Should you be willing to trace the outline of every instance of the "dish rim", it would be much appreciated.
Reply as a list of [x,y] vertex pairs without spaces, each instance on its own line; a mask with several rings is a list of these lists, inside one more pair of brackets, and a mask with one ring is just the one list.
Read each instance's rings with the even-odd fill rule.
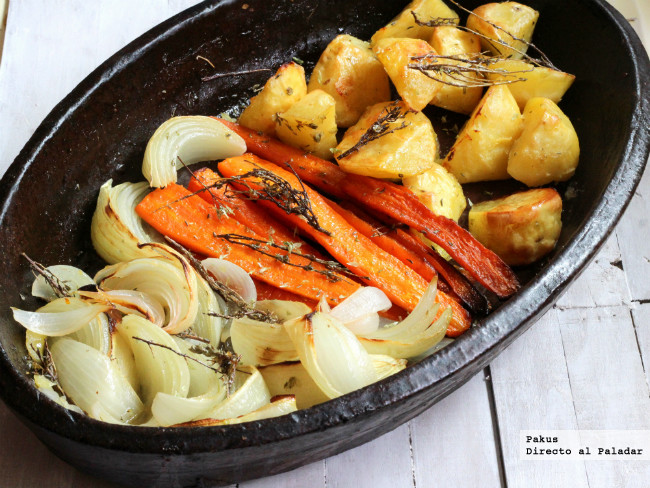
[[[76,442],[129,452],[162,453],[161,440],[169,435],[178,441],[174,454],[188,454],[206,451],[206,442],[211,439],[211,450],[252,447],[294,438],[326,430],[374,413],[389,406],[405,402],[435,385],[443,386],[457,375],[468,379],[486,365],[495,351],[503,350],[533,324],[534,320],[551,306],[565,289],[584,269],[611,233],[631,199],[638,184],[650,152],[650,88],[643,78],[650,79],[650,63],[640,40],[630,25],[613,7],[602,0],[589,0],[592,7],[600,9],[619,30],[633,59],[637,103],[631,118],[634,122],[623,155],[599,202],[585,217],[587,225],[577,230],[571,241],[533,279],[478,326],[471,329],[452,344],[426,359],[387,379],[328,402],[281,417],[237,425],[182,428],[147,428],[106,424],[86,416],[72,413],[46,399],[42,407],[51,413],[41,416],[27,415],[27,420],[46,430]],[[0,181],[0,222],[4,221],[16,186],[48,140],[76,109],[98,89],[111,80],[113,74],[125,66],[137,62],[149,49],[203,16],[235,0],[202,2],[159,24],[112,55],[75,87],[46,117],[23,148]],[[24,416],[25,407],[10,394],[14,388],[28,388],[30,398],[35,402],[39,397],[29,378],[18,372],[4,348],[0,347],[0,396],[11,409]],[[508,314],[515,304],[521,311],[516,314]],[[388,388],[398,384],[408,388]],[[135,428],[138,433],[137,440],[132,437]],[[621,203],[620,193],[627,195]]]

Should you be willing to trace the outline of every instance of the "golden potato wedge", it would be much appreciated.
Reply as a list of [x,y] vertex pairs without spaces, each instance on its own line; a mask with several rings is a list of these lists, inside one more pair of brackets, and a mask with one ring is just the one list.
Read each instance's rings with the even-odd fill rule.
[[370,44],[349,35],[339,35],[329,44],[322,54],[312,73],[308,85],[308,92],[320,89],[330,94],[336,100],[336,121],[338,126],[347,128],[356,123],[365,109],[369,106],[390,100],[390,87],[388,77],[382,65],[370,48]]
[[487,73],[488,80],[495,82],[500,82],[517,80],[507,85],[522,110],[530,98],[539,97],[549,98],[557,104],[575,80],[575,76],[571,74],[545,67],[535,66],[522,60],[506,59],[490,64],[490,69],[502,71],[502,73]]
[[[473,86],[482,83],[483,78],[475,73],[469,72],[460,72],[452,76],[441,74],[441,88],[431,101],[430,104],[456,112],[469,115],[479,102],[483,94],[483,86]],[[477,54],[481,51],[480,38],[476,35],[453,26],[443,26],[435,28],[430,40],[431,47],[441,56],[461,56],[465,54]],[[466,63],[452,59],[440,59],[441,63],[460,66],[462,68],[467,67]]]
[[[504,2],[502,3],[490,3],[479,6],[468,16],[467,27],[487,37],[480,39],[484,49],[491,51],[495,55],[505,58],[521,59],[528,49],[528,44],[531,40],[536,23],[540,13],[525,5],[515,2]],[[526,41],[515,40],[515,37]]]
[[507,171],[512,177],[531,187],[544,185],[554,181],[565,181],[573,175],[578,164],[580,151],[578,136],[570,120],[551,99],[544,98],[532,98],[526,105],[523,115],[523,131],[512,147],[509,155]]
[[477,54],[481,52],[481,48],[480,37],[470,32],[464,31],[454,26],[440,26],[434,28],[431,36],[429,40],[431,47],[440,54],[444,55]]
[[[365,111],[358,123],[348,129],[334,154],[339,165],[346,172],[381,178],[395,179],[420,173],[434,166],[438,153],[438,144],[436,135],[429,119],[419,112],[412,112],[404,102],[394,102],[376,104]],[[358,143],[365,134],[379,137],[364,144],[356,151],[346,156],[346,152]],[[397,119],[392,122],[386,122],[387,114],[398,114]]]
[[403,38],[407,37],[411,38],[428,39],[434,28],[416,24],[415,17],[422,22],[428,22],[438,19],[448,19],[452,22],[458,23],[459,19],[458,14],[451,9],[441,0],[412,0],[402,12],[387,25],[376,32],[371,39],[371,44],[374,46],[379,40],[387,38]]
[[287,111],[276,114],[276,127],[275,131],[278,138],[287,144],[313,154],[324,159],[330,159],[332,155],[332,150],[337,144],[337,127],[335,119],[335,100],[331,95],[321,90],[313,90],[291,106]]
[[532,263],[550,252],[554,248],[559,237],[562,225],[561,219],[562,201],[557,191],[551,188],[530,190],[494,200],[474,204],[469,213],[469,230],[481,243],[501,257],[509,265],[523,265]]
[[378,41],[373,50],[394,84],[397,91],[407,105],[413,110],[421,111],[441,88],[441,84],[415,69],[409,67],[409,65],[419,63],[411,58],[417,56],[433,55],[437,54],[426,41],[420,39],[402,38],[388,38]]
[[283,112],[305,95],[307,91],[304,69],[298,64],[291,62],[280,67],[274,76],[268,80],[260,93],[251,99],[250,103],[242,113],[238,120],[240,124],[251,129],[259,131],[269,135],[275,135],[275,113]]
[[489,87],[484,96],[457,137],[456,141],[442,163],[444,167],[456,177],[460,183],[505,179],[510,178],[507,171],[508,157],[512,144],[522,131],[522,118],[516,102],[507,87],[500,85]]
[[466,207],[466,199],[461,186],[453,175],[447,171],[444,167],[438,164],[434,164],[430,169],[422,173],[404,178],[402,183],[417,195],[419,200],[421,201],[437,215],[441,215],[451,219],[457,221],[462,214]]

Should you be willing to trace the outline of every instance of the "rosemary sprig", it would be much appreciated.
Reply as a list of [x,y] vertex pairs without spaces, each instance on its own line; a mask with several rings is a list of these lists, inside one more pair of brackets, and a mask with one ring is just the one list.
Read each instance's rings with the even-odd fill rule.
[[[273,258],[285,264],[306,270],[311,271],[325,275],[333,282],[341,281],[338,273],[354,276],[356,275],[337,262],[319,258],[311,254],[305,254],[295,250],[297,246],[295,243],[287,242],[280,244],[271,241],[267,241],[237,234],[222,234],[215,236],[231,243],[247,247],[262,254]],[[302,264],[291,261],[291,255],[306,259],[309,264]],[[273,254],[270,249],[276,249],[287,252],[285,254]],[[320,269],[313,266],[313,262],[322,265],[326,269]]]
[[43,265],[33,260],[24,253],[20,254],[29,262],[32,272],[36,275],[41,275],[43,277],[59,298],[68,297],[72,296],[72,291],[67,285],[52,273],[46,269]]
[[[377,119],[367,130],[361,137],[357,143],[336,157],[337,161],[343,159],[358,151],[364,146],[371,142],[391,133],[405,128],[409,126],[403,119],[411,110],[403,110],[400,106],[398,102],[393,102],[382,111]],[[402,123],[398,126],[393,125],[402,119]]]

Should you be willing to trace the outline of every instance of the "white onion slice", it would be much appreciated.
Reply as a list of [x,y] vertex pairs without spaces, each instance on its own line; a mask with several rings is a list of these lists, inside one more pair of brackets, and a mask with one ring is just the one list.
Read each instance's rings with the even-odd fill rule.
[[377,288],[373,287],[363,287],[358,289],[347,298],[332,309],[329,314],[336,318],[358,335],[371,333],[377,330],[379,326],[379,317],[376,312],[384,311],[390,309],[392,304],[384,292]]
[[139,248],[138,244],[163,241],[161,235],[142,220],[135,212],[135,208],[150,190],[146,182],[134,183],[125,183],[112,187],[112,180],[108,180],[100,189],[96,209],[93,216],[91,226],[91,240],[96,251],[105,261],[111,264],[122,262],[144,257],[155,257],[155,252],[148,248]]
[[54,341],[50,346],[52,360],[56,368],[59,382],[66,394],[75,404],[88,413],[92,411],[98,401],[107,414],[121,422],[132,422],[144,411],[142,403],[129,383],[121,374],[109,358],[95,349],[69,338],[61,338]]
[[84,327],[101,313],[111,309],[108,305],[96,304],[88,304],[77,299],[71,297],[57,299],[40,308],[38,312],[29,312],[12,307],[14,319],[27,329],[38,334],[49,336],[63,336],[74,332]]
[[312,311],[311,308],[304,303],[295,301],[281,300],[260,300],[255,303],[254,308],[257,310],[264,311],[273,314],[282,322],[306,315]]
[[261,407],[254,411],[237,417],[222,420],[216,419],[204,419],[186,423],[179,425],[184,427],[195,426],[202,426],[231,425],[277,417],[298,411],[295,397],[291,395],[287,395],[275,399],[270,403]]
[[118,333],[117,330],[111,330],[111,359],[123,375],[131,385],[136,393],[140,393],[140,382],[137,370],[134,356],[128,341],[123,335]]
[[54,388],[56,384],[44,376],[39,374],[34,374],[34,383],[39,392],[56,403],[72,411],[83,414],[84,412],[77,406],[69,403],[65,396],[60,395]]
[[257,321],[246,318],[233,319],[230,329],[231,339],[234,352],[241,356],[241,364],[256,366],[261,366],[289,361],[294,361],[298,359],[298,354],[292,340],[282,324],[274,324]]
[[182,166],[181,160],[186,166],[199,162],[221,159],[242,155],[246,150],[246,144],[240,136],[213,118],[204,116],[179,116],[167,120],[155,131],[148,143],[145,152],[142,170],[143,174],[152,187],[163,187],[177,181],[177,169]]
[[198,310],[198,303],[197,276],[193,269],[188,266],[182,269],[170,259],[158,256],[158,258],[143,258],[124,263],[120,263],[106,267],[95,276],[96,281],[102,290],[136,290],[145,294],[157,301],[166,312],[167,322],[163,328],[167,332],[174,334],[181,332],[192,326],[196,318]]
[[224,318],[214,315],[222,313],[221,307],[215,294],[209,284],[201,277],[197,273],[198,297],[199,304],[196,318],[192,328],[196,335],[205,339],[214,347],[219,347],[221,340],[221,335],[223,327]]
[[434,347],[444,337],[450,321],[452,312],[448,306],[436,320],[440,305],[434,302],[437,291],[437,283],[435,279],[429,286],[418,304],[408,317],[401,322],[393,326],[380,329],[372,334],[358,338],[362,345],[370,354],[382,354],[398,358],[410,358],[418,356]]
[[398,372],[406,368],[407,364],[407,360],[403,359],[396,359],[390,356],[384,355],[379,355],[371,354],[371,360],[378,376],[377,381],[381,380]]
[[377,376],[370,357],[355,335],[340,322],[329,314],[315,312],[300,319],[296,319],[285,323],[285,327],[295,346],[301,362],[322,391],[332,399],[363,387],[377,380]]
[[170,335],[150,322],[136,315],[127,315],[117,327],[118,332],[128,340],[134,355],[136,367],[141,386],[142,397],[146,405],[150,406],[158,392],[162,392],[185,398],[189,390],[190,375],[186,361],[182,356],[178,347]]
[[261,374],[257,369],[251,366],[240,366],[237,370],[235,378],[235,382],[236,390],[230,396],[220,403],[214,408],[203,414],[200,418],[218,419],[223,420],[237,417],[244,415],[260,408],[270,402],[270,394]]
[[[45,269],[54,276],[62,284],[66,286],[70,293],[73,293],[83,286],[94,284],[93,279],[80,269],[73,266],[65,265],[53,265]],[[43,275],[38,275],[32,285],[32,295],[48,301],[52,301],[58,297]]]
[[304,367],[300,361],[275,364],[263,367],[259,369],[266,383],[272,397],[280,395],[294,395],[299,409],[309,408],[314,405],[326,402],[330,399],[317,385]]
[[251,303],[257,301],[257,295],[256,288],[252,279],[249,274],[237,265],[226,260],[215,258],[207,258],[201,262],[202,266],[218,281],[223,283],[235,291],[247,302]]
[[102,313],[85,326],[78,330],[66,336],[96,349],[107,356],[111,355],[112,343],[110,326],[107,315]]
[[165,312],[161,304],[148,294],[140,291],[130,290],[113,290],[94,292],[79,291],[80,296],[93,299],[93,301],[112,305],[124,314],[136,314],[142,316],[160,327],[163,327],[165,318]]

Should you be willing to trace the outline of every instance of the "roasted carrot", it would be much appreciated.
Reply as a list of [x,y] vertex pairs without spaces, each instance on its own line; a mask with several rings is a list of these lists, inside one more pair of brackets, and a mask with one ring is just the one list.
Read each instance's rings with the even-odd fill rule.
[[309,299],[291,292],[284,288],[279,288],[263,281],[253,278],[257,293],[257,300],[275,300],[296,301],[304,303],[308,306],[313,309],[317,306],[318,302]]
[[[336,304],[359,288],[359,284],[342,275],[329,272],[336,281],[318,271],[326,270],[323,266],[292,254],[288,256],[277,249],[270,250],[275,254],[285,257],[286,263],[254,250],[218,237],[223,234],[238,235],[258,239],[257,235],[235,220],[220,214],[211,205],[181,186],[171,184],[163,189],[153,190],[135,209],[140,217],[161,233],[172,238],[190,250],[205,256],[224,258],[238,265],[258,279],[312,300],[317,301],[325,294],[330,303]],[[310,271],[290,264],[311,265],[316,271]]]
[[326,193],[341,198],[352,199],[367,207],[393,218],[420,232],[447,251],[471,276],[484,286],[501,297],[511,296],[519,287],[519,282],[513,271],[494,253],[483,246],[467,231],[451,220],[435,214],[418,200],[417,196],[403,186],[365,176],[347,174],[336,165],[286,145],[274,139],[228,121],[217,119],[244,138],[249,151],[276,164],[291,168],[303,179]]
[[[246,154],[239,157],[229,158],[219,163],[219,172],[225,176],[239,177],[261,168],[288,182],[295,191],[306,191],[313,212],[319,224],[326,232],[315,229],[299,216],[288,214],[272,203],[265,201],[259,202],[284,221],[290,222],[323,246],[336,259],[367,283],[384,291],[392,302],[409,311],[413,310],[424,292],[428,282],[413,270],[396,258],[379,247],[352,226],[326,202],[325,198],[308,187],[304,187],[295,175],[253,155]],[[450,297],[441,293],[444,305],[453,307],[452,330],[464,330],[469,327],[471,320],[467,311]],[[247,179],[247,185],[259,191],[265,190],[254,177]]]
[[382,232],[381,226],[373,225],[346,208],[330,200],[326,200],[329,205],[336,211],[353,227],[372,241],[379,247],[390,254],[396,257],[406,265],[415,271],[427,281],[431,281],[437,274],[435,268],[426,260],[416,253],[407,248],[390,236]]

